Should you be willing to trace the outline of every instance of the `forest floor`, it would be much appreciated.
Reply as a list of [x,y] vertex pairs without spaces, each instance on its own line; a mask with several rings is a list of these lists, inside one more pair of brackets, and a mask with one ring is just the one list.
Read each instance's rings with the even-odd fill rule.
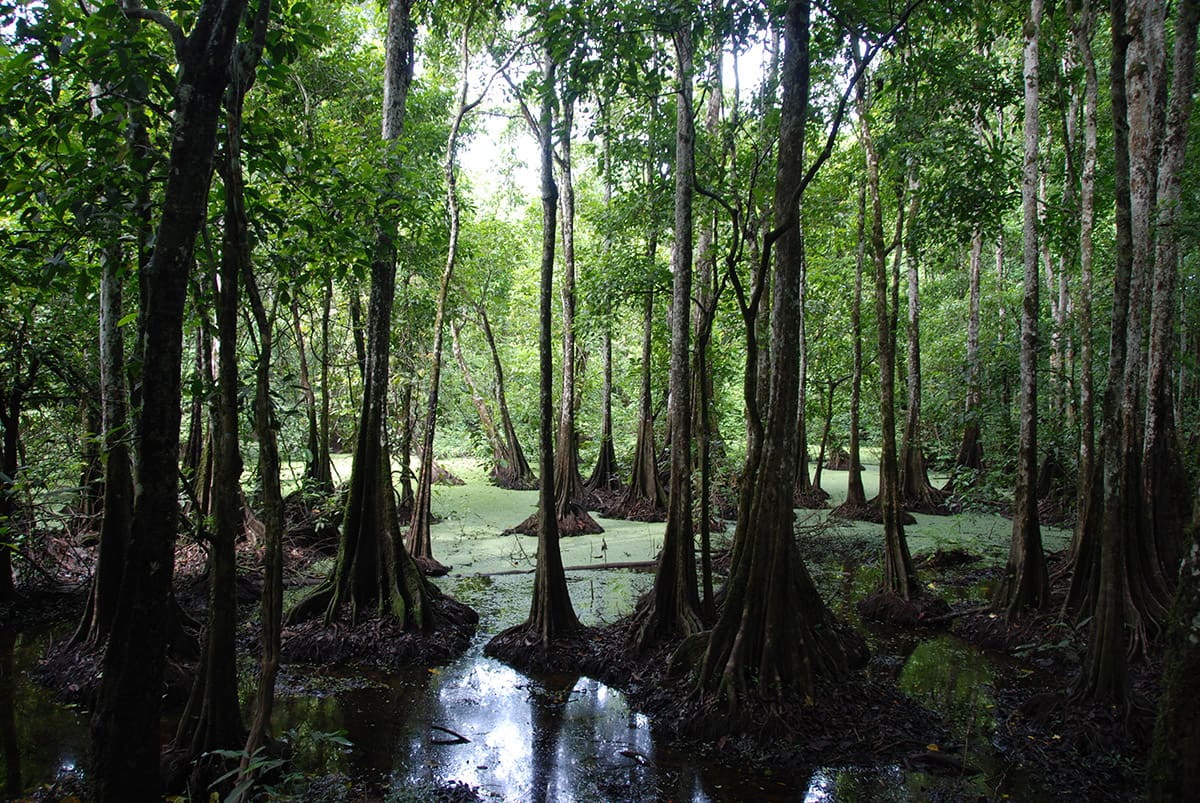
[[[536,777],[548,730],[585,766],[612,756],[601,783],[550,760],[545,781],[573,799],[779,799],[819,792],[814,799],[1061,799],[1122,800],[1138,796],[1161,668],[1154,658],[1134,665],[1136,706],[1128,717],[1071,700],[1071,685],[1080,665],[1082,635],[1053,615],[1009,625],[984,609],[1007,552],[1011,523],[994,513],[919,516],[907,535],[924,585],[953,611],[932,626],[882,625],[861,621],[854,605],[878,585],[881,551],[878,525],[829,521],[827,511],[797,511],[798,543],[816,583],[834,613],[865,637],[873,653],[867,667],[848,684],[820,686],[813,699],[763,713],[779,726],[700,740],[685,735],[695,699],[679,694],[687,679],[666,676],[666,652],[638,659],[627,650],[627,614],[653,578],[649,571],[621,568],[652,562],[661,546],[662,524],[597,519],[606,532],[561,541],[573,602],[590,631],[565,660],[575,671],[530,679],[481,656],[483,641],[525,616],[537,539],[497,533],[530,514],[537,492],[506,492],[486,484],[483,468],[469,461],[445,461],[468,484],[434,490],[434,555],[455,569],[440,587],[481,611],[480,630],[466,656],[439,670],[446,658],[419,662],[412,670],[284,667],[279,680],[280,726],[294,752],[308,756],[291,787],[298,796],[353,800],[525,798],[531,790],[524,754]],[[22,788],[45,800],[72,789],[66,759],[53,760],[56,738],[72,756],[86,740],[85,708],[95,683],[95,665],[52,668],[54,654],[82,607],[83,591],[39,590],[14,606],[0,607],[0,647],[24,644],[21,634],[52,633],[25,666],[53,679],[62,711],[41,692],[21,690],[10,714],[21,724],[36,703],[44,729],[62,718],[61,731],[23,734],[26,759]],[[318,511],[304,522],[295,520],[287,554],[287,580],[294,596],[328,571],[332,554],[327,515]],[[258,580],[255,549],[248,543],[241,554],[246,684],[251,684]],[[180,604],[198,619],[205,604],[202,550],[183,547],[178,572]],[[438,722],[475,741],[448,761]],[[1068,547],[1069,531],[1046,528],[1043,535],[1052,560]],[[846,474],[826,470],[824,484],[836,506]],[[186,693],[187,665],[180,662],[171,701]],[[591,725],[583,729],[571,711],[589,698]],[[345,730],[356,747],[348,751],[322,737]],[[512,725],[533,743],[500,742]]]

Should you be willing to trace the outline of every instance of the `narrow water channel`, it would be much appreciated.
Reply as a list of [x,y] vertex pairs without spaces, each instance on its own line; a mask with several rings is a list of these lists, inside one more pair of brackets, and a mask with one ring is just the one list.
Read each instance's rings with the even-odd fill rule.
[[[531,576],[455,576],[440,580],[446,590],[476,608],[480,614],[479,634],[466,654],[447,666],[392,672],[298,666],[285,667],[279,679],[275,732],[287,735],[298,770],[331,778],[326,790],[331,798],[360,780],[394,791],[395,799],[420,800],[421,792],[452,781],[469,784],[485,799],[504,801],[698,801],[781,800],[826,801],[956,799],[963,795],[1039,799],[1035,784],[998,760],[989,742],[996,718],[990,690],[997,667],[993,659],[947,635],[919,641],[910,634],[871,634],[885,655],[877,670],[894,675],[905,692],[942,714],[956,741],[967,745],[970,763],[982,771],[974,780],[932,777],[894,765],[862,768],[820,767],[796,775],[725,765],[719,758],[671,748],[655,736],[646,717],[630,709],[622,693],[592,679],[573,675],[528,677],[481,654],[490,636],[526,616]],[[52,636],[45,633],[0,637],[0,741],[4,754],[2,788],[7,798],[28,794],[64,773],[78,772],[86,760],[88,721],[86,712],[56,704],[29,676]],[[625,614],[653,579],[649,573],[611,570],[574,573],[569,583],[576,608],[585,624],[610,622]],[[340,732],[349,746],[326,736]],[[245,677],[244,697],[249,698],[250,678]]]

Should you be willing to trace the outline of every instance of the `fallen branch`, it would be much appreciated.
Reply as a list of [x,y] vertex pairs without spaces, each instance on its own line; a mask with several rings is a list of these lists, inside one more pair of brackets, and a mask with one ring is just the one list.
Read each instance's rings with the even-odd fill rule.
[[471,743],[470,739],[448,728],[431,723],[430,728],[447,734],[454,738],[448,739],[440,739],[436,738],[430,739],[432,743],[438,745],[450,745]]
[[[568,566],[564,567],[564,571],[586,571],[612,569],[645,569],[657,567],[657,561],[653,560],[633,561]],[[498,576],[509,575],[532,574],[536,571],[533,567],[528,569],[514,569],[491,572],[478,573],[474,576]]]

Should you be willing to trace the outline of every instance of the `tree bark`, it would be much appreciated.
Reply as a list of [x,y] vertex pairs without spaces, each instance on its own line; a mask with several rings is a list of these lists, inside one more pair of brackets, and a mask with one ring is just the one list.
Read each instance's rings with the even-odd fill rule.
[[942,496],[930,483],[921,437],[921,412],[922,378],[920,354],[920,303],[918,258],[916,246],[916,222],[920,204],[920,188],[916,165],[911,165],[907,179],[909,196],[908,233],[903,246],[907,283],[907,368],[906,372],[907,404],[899,457],[900,487],[900,507],[929,513],[941,510]]
[[178,515],[178,469],[182,319],[195,238],[203,221],[212,167],[217,118],[226,83],[229,60],[245,0],[206,0],[199,10],[181,60],[168,177],[154,250],[146,269],[142,371],[144,384],[155,391],[142,397],[134,516],[116,614],[105,657],[92,728],[94,794],[98,801],[151,800],[161,797],[158,766],[161,695]]
[[526,622],[499,634],[487,646],[486,651],[493,656],[505,645],[546,653],[553,642],[578,630],[580,625],[571,603],[559,547],[558,518],[556,512],[553,416],[552,293],[558,195],[552,168],[552,107],[556,64],[548,45],[544,56],[538,133],[539,137],[542,201],[542,243],[539,302],[539,449],[541,482],[539,490],[538,527],[538,552],[530,611]]
[[561,224],[563,249],[561,289],[563,345],[562,378],[555,457],[555,494],[559,534],[567,536],[603,532],[602,528],[590,516],[584,504],[584,483],[579,471],[578,450],[578,436],[575,425],[577,348],[575,339],[576,283],[575,240],[574,234],[575,206],[571,142],[575,101],[563,97],[562,110],[559,169],[561,177],[558,199],[561,207]]
[[471,12],[463,28],[461,43],[461,72],[457,104],[447,138],[444,162],[447,204],[449,215],[449,236],[446,261],[441,278],[436,304],[427,401],[418,479],[406,546],[410,554],[427,574],[442,575],[449,569],[433,558],[430,531],[435,437],[446,309],[450,285],[456,264],[460,231],[460,218],[455,167],[457,144],[462,124],[467,114],[478,102],[468,102],[470,54],[469,43],[473,18]]
[[512,420],[505,390],[504,373],[497,346],[484,305],[481,301],[477,306],[481,327],[488,345],[496,378],[495,396],[499,409],[504,436],[506,455],[506,461],[501,472],[494,474],[494,481],[501,487],[517,490],[533,490],[536,486],[537,480],[528,463],[522,448]]
[[[797,202],[802,192],[804,137],[809,95],[809,4],[800,0],[790,0],[786,14],[786,40],[774,219],[780,248],[774,263],[769,384],[770,400],[760,464],[753,464],[749,455],[743,475],[743,498],[750,501],[739,519],[724,606],[713,629],[692,638],[706,642],[695,681],[701,693],[724,701],[731,719],[744,715],[751,700],[766,700],[794,694],[812,695],[817,676],[840,677],[847,672],[849,662],[845,645],[810,578],[794,542],[792,496],[797,457],[795,431],[798,385],[798,331],[800,267],[798,260]],[[675,656],[695,655],[696,645],[686,639]],[[764,240],[763,259],[770,259],[771,235]]]
[[[888,310],[888,274],[884,241],[882,203],[880,193],[879,156],[874,143],[865,99],[860,97],[860,132],[867,162],[867,187],[871,202],[871,245],[875,282],[875,300],[880,391],[881,452],[877,501],[884,530],[884,572],[882,586],[884,591],[908,599],[920,592],[920,586],[904,534],[899,494],[899,473],[895,434],[895,332],[894,317],[897,305],[895,283],[892,288],[892,314]],[[903,203],[897,206],[897,245],[901,240],[903,221]]]
[[[391,478],[390,456],[385,428],[391,330],[396,264],[396,221],[388,215],[379,215],[371,266],[371,294],[368,307],[366,369],[360,419],[336,564],[327,579],[287,613],[286,623],[297,622],[321,612],[330,624],[345,603],[349,603],[352,621],[367,613],[394,618],[413,630],[427,631],[439,622],[431,603],[437,592],[423,577],[420,570],[404,548]],[[402,132],[406,97],[412,77],[414,31],[409,0],[389,0],[382,136],[390,150],[389,161],[398,157],[394,147]]]
[[1153,270],[1150,285],[1150,322],[1145,430],[1142,460],[1142,494],[1146,504],[1152,542],[1164,575],[1174,581],[1182,554],[1181,536],[1192,513],[1193,491],[1182,456],[1176,421],[1172,376],[1174,349],[1176,286],[1180,263],[1177,233],[1181,215],[1182,180],[1193,101],[1196,53],[1197,23],[1200,7],[1196,0],[1180,2],[1175,29],[1171,92],[1161,159],[1158,166],[1155,213]]
[[283,500],[280,479],[280,462],[277,439],[278,424],[270,394],[271,367],[273,352],[273,332],[278,296],[272,299],[272,310],[267,310],[252,273],[247,271],[245,275],[249,300],[258,332],[258,358],[255,375],[254,424],[259,443],[259,476],[261,485],[262,522],[264,527],[263,550],[263,587],[260,605],[262,647],[251,723],[240,768],[243,780],[251,771],[252,758],[268,739],[274,699],[274,686],[280,659],[282,620],[282,541],[285,529]]
[[122,249],[116,244],[104,253],[100,286],[100,335],[99,339],[104,477],[103,518],[101,522],[97,563],[85,613],[72,639],[73,643],[96,649],[105,645],[112,626],[133,514],[134,491],[128,425],[128,401],[123,333],[119,324],[123,308]]
[[862,477],[860,438],[861,420],[861,391],[863,368],[862,316],[863,276],[867,239],[865,228],[866,214],[866,183],[861,182],[858,195],[858,221],[855,272],[855,287],[851,310],[851,323],[853,342],[853,370],[850,406],[849,459],[847,496],[843,506],[845,510],[866,508],[867,502]]
[[307,457],[304,477],[315,489],[324,483],[323,476],[330,474],[327,466],[323,471],[320,462],[321,451],[316,399],[311,381],[307,353],[307,348],[302,327],[298,299],[293,295],[291,306],[292,321],[299,364],[299,383],[305,410],[307,427],[306,440]]
[[1049,579],[1042,549],[1037,503],[1038,466],[1037,441],[1037,370],[1039,267],[1038,236],[1038,153],[1039,43],[1044,0],[1031,0],[1029,16],[1025,23],[1024,64],[1024,162],[1022,182],[1024,291],[1022,307],[1021,340],[1020,434],[1012,535],[1006,568],[993,598],[993,607],[1004,610],[1011,619],[1028,609],[1041,610],[1048,604],[1050,594]]
[[675,160],[674,227],[672,303],[670,314],[671,336],[668,417],[671,441],[669,495],[663,544],[652,591],[641,600],[634,614],[636,646],[643,651],[698,632],[702,625],[696,575],[692,498],[692,420],[690,358],[693,252],[693,210],[695,154],[695,128],[692,109],[694,48],[689,18],[673,33],[676,61],[677,107]]

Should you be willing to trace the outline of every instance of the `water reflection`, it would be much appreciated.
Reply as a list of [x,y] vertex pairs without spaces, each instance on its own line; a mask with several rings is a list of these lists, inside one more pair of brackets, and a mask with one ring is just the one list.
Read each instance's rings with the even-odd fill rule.
[[16,633],[0,633],[0,748],[3,752],[5,773],[3,787],[6,794],[14,797],[22,792],[20,751],[17,739],[14,701],[15,679],[15,667],[14,650],[16,638]]

